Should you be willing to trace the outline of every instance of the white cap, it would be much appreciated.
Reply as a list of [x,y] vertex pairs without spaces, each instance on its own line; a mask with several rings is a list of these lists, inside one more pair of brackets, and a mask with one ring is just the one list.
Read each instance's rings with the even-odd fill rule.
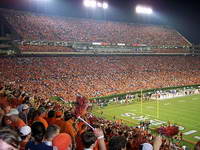
[[30,134],[31,132],[31,128],[30,127],[26,125],[26,126],[21,127],[19,130],[19,132],[20,132],[22,136],[26,136]]
[[148,143],[143,143],[145,144],[141,144],[143,145],[142,150],[153,150],[153,146],[152,145]]
[[29,109],[29,106],[26,104],[24,104],[22,108],[22,110],[25,110]]
[[11,111],[10,112],[5,115],[7,116],[18,115],[19,113],[20,112],[16,109],[11,109]]

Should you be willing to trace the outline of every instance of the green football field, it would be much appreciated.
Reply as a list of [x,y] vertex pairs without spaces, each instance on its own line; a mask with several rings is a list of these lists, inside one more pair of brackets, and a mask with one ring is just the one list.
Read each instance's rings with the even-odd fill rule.
[[[135,102],[131,104],[114,104],[100,109],[98,108],[94,110],[94,114],[97,116],[103,117],[112,121],[115,115],[115,119],[123,119],[123,121],[130,125],[136,126],[134,125],[138,124],[141,120],[147,119],[145,120],[151,120],[152,124],[151,128],[156,128],[156,126],[159,126],[164,123],[168,123],[170,122],[178,125],[184,127],[181,129],[184,134],[185,132],[184,139],[194,142],[198,141],[198,138],[200,138],[200,95],[191,95],[193,96],[188,96],[175,98],[171,99],[161,100],[158,101],[154,100],[147,102]],[[103,112],[103,114],[100,113]]]

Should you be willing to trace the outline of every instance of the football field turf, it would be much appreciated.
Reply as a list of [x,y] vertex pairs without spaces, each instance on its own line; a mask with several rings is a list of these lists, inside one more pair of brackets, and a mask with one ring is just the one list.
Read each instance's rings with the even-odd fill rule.
[[[200,141],[200,95],[191,95],[193,96],[188,96],[169,99],[161,100],[159,100],[159,104],[156,100],[154,100],[147,102],[142,102],[142,106],[140,102],[135,102],[131,104],[115,104],[99,109],[94,110],[94,114],[98,116],[103,117],[110,120],[113,120],[113,115],[117,119],[122,119],[127,123],[134,126],[144,119],[149,120],[151,120],[153,125],[151,127],[156,129],[156,125],[159,126],[165,122],[166,124],[169,122],[176,124],[183,127],[184,128],[181,132],[185,133],[183,137],[187,140],[194,142],[198,141],[198,137]],[[103,111],[103,114],[99,113]]]

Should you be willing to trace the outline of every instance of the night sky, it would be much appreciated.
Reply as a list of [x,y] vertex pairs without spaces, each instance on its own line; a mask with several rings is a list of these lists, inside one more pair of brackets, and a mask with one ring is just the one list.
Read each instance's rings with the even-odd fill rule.
[[[118,21],[122,21],[139,23],[146,24],[162,24],[171,26],[177,30],[187,38],[191,43],[196,44],[200,44],[200,2],[193,0],[106,0],[109,4],[109,8],[107,10],[86,8],[83,5],[83,1],[81,0],[21,0],[0,0],[0,8],[11,8],[23,10],[28,10],[30,11],[44,13],[50,15],[58,15],[72,17],[88,18]],[[134,9],[137,4],[141,4],[151,6],[155,12],[153,16],[149,16],[139,15],[135,13]]]

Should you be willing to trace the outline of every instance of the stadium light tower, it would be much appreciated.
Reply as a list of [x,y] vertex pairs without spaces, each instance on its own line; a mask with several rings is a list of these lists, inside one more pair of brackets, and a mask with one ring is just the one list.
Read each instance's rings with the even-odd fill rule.
[[83,5],[84,3],[85,8],[86,7],[96,8],[97,4],[95,0],[84,0]]
[[99,2],[97,2],[97,7],[102,8],[103,6],[103,4]]
[[90,7],[90,1],[88,0],[84,0],[84,2],[83,3],[85,7]]
[[85,7],[94,8],[98,7],[99,8],[107,9],[108,7],[108,3],[106,2],[102,2],[104,3],[94,0],[84,0],[83,3]]
[[153,12],[152,8],[139,5],[137,6],[136,7],[135,11],[136,9],[136,13],[141,14],[145,14],[149,15],[153,14]]
[[106,9],[108,8],[108,3],[104,2],[103,3],[103,8]]

